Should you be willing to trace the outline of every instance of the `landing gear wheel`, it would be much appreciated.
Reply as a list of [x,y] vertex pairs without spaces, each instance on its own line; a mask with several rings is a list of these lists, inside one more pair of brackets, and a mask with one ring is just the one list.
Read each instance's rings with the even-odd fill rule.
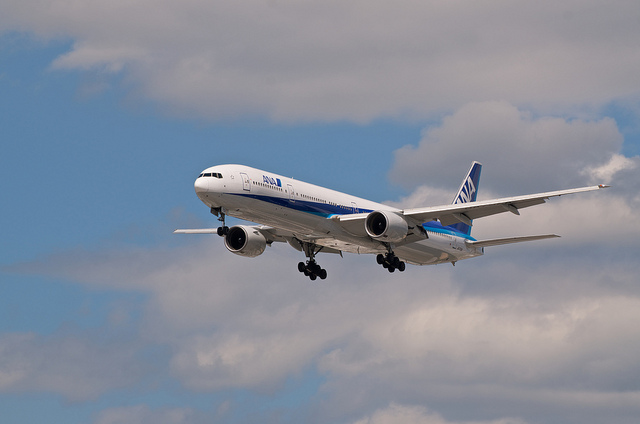
[[217,234],[220,236],[226,236],[229,232],[229,227],[226,226],[226,214],[224,213],[222,208],[216,208],[212,207],[211,209],[211,213],[217,216],[218,216],[218,221],[220,221],[222,225],[220,225],[222,226],[217,228]]
[[327,278],[327,271],[319,266],[314,260],[309,260],[306,264],[303,262],[298,262],[298,271],[302,273],[313,281],[319,277],[322,281]]
[[327,271],[322,268],[315,261],[315,255],[320,252],[323,248],[322,246],[318,246],[310,242],[306,242],[296,239],[295,240],[300,243],[300,246],[308,259],[306,263],[302,262],[298,262],[298,271],[302,273],[313,281],[319,278],[323,280],[327,278]]
[[393,273],[396,269],[403,273],[406,268],[406,264],[402,261],[390,250],[386,255],[380,254],[377,255],[376,258],[377,263],[381,265],[391,273]]

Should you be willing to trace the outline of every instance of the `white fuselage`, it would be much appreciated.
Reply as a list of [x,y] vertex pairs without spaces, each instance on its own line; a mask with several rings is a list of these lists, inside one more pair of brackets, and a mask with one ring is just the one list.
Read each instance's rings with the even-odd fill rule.
[[[388,245],[365,234],[363,228],[351,230],[331,217],[355,214],[365,214],[375,211],[401,212],[396,208],[257,169],[240,165],[220,165],[205,169],[195,182],[195,190],[201,201],[211,208],[220,208],[227,215],[290,232],[302,240],[312,240],[316,244],[338,250],[354,253],[382,253],[388,251]],[[424,231],[416,231],[415,241],[396,244],[392,246],[396,255],[407,262],[420,265],[453,262],[483,254],[483,249],[466,245],[465,240],[470,238],[441,225],[436,221],[423,224]]]

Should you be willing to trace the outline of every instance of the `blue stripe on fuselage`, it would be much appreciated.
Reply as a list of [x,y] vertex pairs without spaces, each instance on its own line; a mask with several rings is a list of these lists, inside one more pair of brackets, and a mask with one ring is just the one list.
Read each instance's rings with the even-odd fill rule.
[[324,217],[326,218],[334,215],[338,215],[360,213],[365,213],[372,212],[372,210],[349,207],[343,207],[326,203],[316,202],[298,199],[292,201],[288,198],[262,195],[243,193],[227,193],[229,194],[251,198],[269,203],[283,207]]

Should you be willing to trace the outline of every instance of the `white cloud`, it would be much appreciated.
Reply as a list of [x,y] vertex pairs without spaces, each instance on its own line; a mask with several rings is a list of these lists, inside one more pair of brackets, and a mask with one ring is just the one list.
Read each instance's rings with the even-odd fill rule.
[[606,184],[609,184],[617,173],[626,170],[632,170],[638,167],[638,163],[640,162],[640,156],[632,159],[619,154],[613,154],[609,162],[603,165],[594,167],[587,168],[584,172],[587,175],[591,176],[593,182],[601,181]]
[[410,406],[393,403],[386,408],[377,410],[371,415],[355,422],[354,424],[404,424],[408,423],[419,424],[510,424],[526,424],[518,419],[502,419],[494,421],[476,421],[463,423],[458,421],[454,422],[446,420],[438,414],[429,411],[425,408],[420,406]]
[[[132,424],[184,424],[196,422],[194,411],[188,408],[179,408],[152,410],[146,405],[137,405],[137,406],[114,408],[101,411],[94,422],[94,424],[119,424],[123,423]],[[206,421],[197,421],[201,423]]]
[[[448,190],[427,185],[420,185],[408,195],[397,201],[389,201],[384,203],[403,209],[404,208],[413,208],[429,206],[443,205],[451,203],[455,195],[455,191]],[[463,175],[461,175],[459,180],[462,180]]]
[[544,1],[528,4],[461,2],[453,3],[404,1],[391,3],[378,1],[330,2],[320,3],[254,0],[240,4],[221,1],[86,1],[78,3],[61,0],[10,0],[4,1],[0,29],[31,32],[43,37],[75,40],[71,51],[54,61],[57,69],[101,69],[107,72],[124,72],[135,92],[159,102],[176,113],[213,119],[257,113],[278,121],[315,120],[367,121],[381,117],[422,117],[457,108],[471,101],[505,99],[512,103],[549,111],[594,109],[615,99],[638,99],[640,54],[634,41],[639,38],[638,9],[633,1]]
[[[542,305],[538,308],[527,305],[525,300],[506,296],[494,299],[448,296],[429,303],[423,303],[394,317],[388,316],[359,333],[356,340],[327,354],[322,361],[322,369],[335,375],[338,380],[347,380],[365,375],[380,381],[394,380],[410,387],[425,384],[428,379],[432,388],[445,384],[454,385],[485,384],[489,381],[515,387],[569,389],[581,389],[584,384],[607,391],[617,389],[616,385],[627,379],[626,372],[636,376],[640,371],[632,359],[640,352],[637,331],[624,328],[624,322],[637,319],[639,299],[610,298],[570,300],[549,310]],[[613,339],[617,341],[617,349],[611,349]]]

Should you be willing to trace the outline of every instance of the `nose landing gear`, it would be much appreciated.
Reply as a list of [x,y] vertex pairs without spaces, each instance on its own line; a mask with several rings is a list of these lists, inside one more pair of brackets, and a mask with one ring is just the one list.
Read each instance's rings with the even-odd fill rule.
[[229,231],[229,227],[227,227],[225,221],[226,215],[223,211],[222,208],[216,208],[212,207],[211,209],[211,213],[217,216],[218,216],[218,221],[222,222],[222,226],[217,228],[217,234],[222,237],[227,235]]

